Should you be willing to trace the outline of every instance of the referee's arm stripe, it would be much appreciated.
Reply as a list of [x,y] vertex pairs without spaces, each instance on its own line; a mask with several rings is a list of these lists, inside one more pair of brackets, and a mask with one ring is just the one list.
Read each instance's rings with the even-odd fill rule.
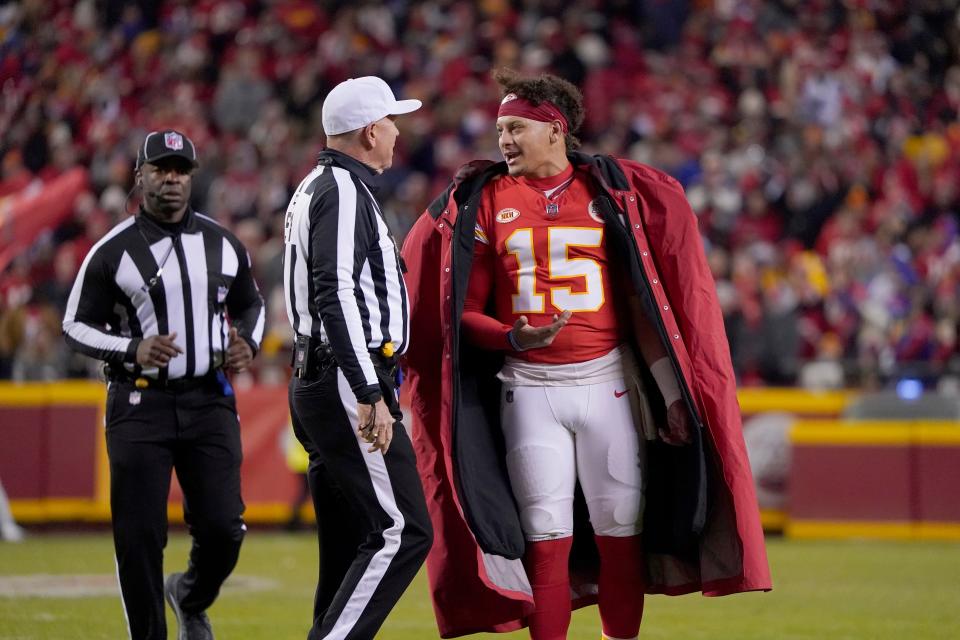
[[125,338],[104,333],[80,322],[70,322],[64,321],[65,340],[70,347],[93,358],[103,360],[124,360],[132,342],[132,338]]
[[297,300],[296,283],[294,279],[297,265],[297,245],[288,243],[285,246],[286,255],[284,264],[285,274],[285,286],[286,290],[285,301],[288,317],[295,333],[299,333],[300,329],[300,316],[297,306]]
[[[232,324],[236,325],[241,336],[252,342],[251,346],[255,352],[259,350],[263,338],[265,319],[264,302],[260,294],[252,273],[250,256],[239,241],[229,243],[230,251],[234,253],[238,266],[235,279],[231,285],[226,301]],[[227,245],[223,248],[226,252]]]
[[128,224],[119,225],[92,247],[82,263],[68,299],[62,326],[66,341],[71,348],[94,358],[104,360],[123,360],[132,346],[133,339],[109,334],[98,328],[106,324],[105,314],[110,313],[114,305],[107,292],[116,285],[104,278],[100,253],[107,242],[132,224],[133,217]]
[[366,344],[375,344],[381,342],[384,336],[381,313],[380,300],[375,289],[376,285],[372,273],[371,263],[368,257],[363,263],[360,275],[360,289],[362,293],[362,299],[357,300],[361,312],[368,320],[364,327]]
[[[284,285],[287,314],[295,333],[310,336],[314,335],[315,300],[311,296],[313,284],[309,271],[311,239],[310,232],[312,196],[321,180],[329,180],[329,176],[324,176],[327,167],[321,165],[316,167],[301,181],[292,197],[285,213],[284,228],[285,256],[283,265],[284,271]],[[320,326],[318,322],[316,328],[319,333]]]
[[387,292],[385,298],[389,311],[389,323],[388,330],[397,347],[401,341],[406,345],[405,327],[407,323],[405,305],[406,297],[398,259],[398,252],[388,231],[385,221],[378,215],[377,222],[385,243],[388,247],[381,246],[381,255],[384,273],[384,281]]
[[239,267],[239,260],[235,249],[227,237],[223,237],[221,250],[222,254],[222,262],[221,271],[224,275],[234,277],[237,275]]
[[[362,319],[357,302],[355,290],[359,276],[357,269],[356,223],[358,216],[357,190],[350,173],[340,168],[334,168],[332,172],[338,188],[337,240],[336,257],[337,295],[340,302],[341,316],[344,320],[355,360],[361,371],[368,385],[378,385],[378,380],[368,352],[362,327]],[[350,382],[356,386],[356,379]]]
[[259,306],[259,310],[254,328],[252,332],[252,338],[259,347],[262,343],[265,326],[265,305],[261,302]]
[[364,184],[364,188],[375,210],[376,235],[380,236],[377,250],[371,261],[376,264],[375,280],[382,309],[381,329],[384,335],[388,334],[399,354],[406,349],[409,339],[409,330],[407,314],[407,296],[401,272],[399,251],[395,244],[380,207],[371,191]]

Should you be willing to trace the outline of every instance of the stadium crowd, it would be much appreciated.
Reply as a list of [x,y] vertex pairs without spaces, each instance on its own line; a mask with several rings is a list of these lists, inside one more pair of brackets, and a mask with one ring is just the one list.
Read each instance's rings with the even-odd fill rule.
[[85,168],[85,184],[64,221],[21,248],[0,274],[0,378],[43,379],[94,375],[90,362],[71,358],[61,339],[60,322],[75,272],[94,241],[137,206],[130,160],[147,131],[164,127],[183,129],[203,152],[194,182],[193,206],[230,227],[251,251],[256,276],[269,307],[268,334],[255,376],[274,381],[286,376],[289,336],[281,284],[283,214],[290,194],[323,145],[320,108],[325,92],[346,77],[376,74],[426,105],[403,123],[396,162],[381,193],[398,238],[463,162],[479,157],[499,159],[494,128],[498,98],[489,70],[506,65],[525,71],[550,70],[583,89],[588,117],[580,134],[585,152],[623,155],[663,169],[681,181],[696,212],[725,313],[735,366],[742,384],[881,385],[906,374],[932,381],[960,372],[957,332],[960,313],[960,12],[950,0],[623,0],[312,2],[305,0],[168,0],[161,2],[28,0],[0,5],[0,231],[11,200],[36,192],[75,167]]

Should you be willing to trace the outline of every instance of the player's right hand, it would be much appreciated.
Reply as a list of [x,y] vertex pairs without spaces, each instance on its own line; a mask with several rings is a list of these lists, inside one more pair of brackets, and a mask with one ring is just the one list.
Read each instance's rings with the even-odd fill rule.
[[168,365],[170,360],[180,354],[184,353],[183,349],[175,343],[176,332],[166,335],[157,335],[144,338],[137,347],[136,356],[137,363],[144,368],[157,367],[164,367]]
[[552,343],[559,332],[567,323],[572,315],[571,311],[563,311],[560,315],[554,314],[552,323],[539,327],[534,327],[529,324],[526,316],[522,316],[516,321],[512,330],[514,339],[521,350],[525,350],[546,347]]

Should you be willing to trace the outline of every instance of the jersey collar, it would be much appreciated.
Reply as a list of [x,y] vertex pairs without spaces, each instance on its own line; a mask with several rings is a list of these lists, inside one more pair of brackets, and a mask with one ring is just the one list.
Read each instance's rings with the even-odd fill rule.
[[571,162],[564,170],[557,174],[549,177],[537,178],[522,176],[520,181],[542,192],[557,188],[572,178],[574,171],[574,167]]
[[173,224],[165,224],[159,222],[149,214],[145,212],[142,205],[137,214],[137,223],[146,236],[153,242],[163,238],[185,233],[195,233],[198,229],[197,217],[192,207],[188,206],[183,217],[179,223]]
[[349,155],[333,149],[325,149],[318,154],[318,164],[328,166],[337,166],[346,170],[356,176],[374,193],[380,186],[379,174],[370,167]]

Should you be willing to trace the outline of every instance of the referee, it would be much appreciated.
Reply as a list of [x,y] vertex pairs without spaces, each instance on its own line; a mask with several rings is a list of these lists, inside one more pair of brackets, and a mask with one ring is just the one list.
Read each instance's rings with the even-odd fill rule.
[[[423,562],[432,542],[432,531],[411,443],[403,427],[396,392],[396,361],[408,345],[408,301],[398,252],[375,196],[379,174],[391,166],[398,131],[393,116],[414,111],[422,105],[418,100],[397,101],[386,82],[374,76],[343,81],[330,92],[322,107],[322,120],[328,148],[320,153],[317,166],[301,181],[286,212],[284,268],[288,315],[296,335],[290,401],[294,430],[310,456],[309,479],[317,511],[320,546],[320,579],[315,598],[313,626],[308,639],[371,640]],[[347,502],[347,513],[331,507]],[[344,534],[342,522],[356,533]]]
[[[192,173],[198,165],[194,144],[180,132],[171,130],[150,132],[140,147],[136,164],[136,185],[144,191],[140,212],[117,225],[95,244],[82,264],[69,298],[63,324],[67,343],[77,351],[106,362],[107,378],[106,437],[111,476],[111,509],[117,569],[130,638],[165,640],[164,593],[177,618],[180,640],[198,640],[214,637],[205,610],[213,603],[223,582],[235,566],[245,529],[240,488],[241,443],[234,391],[224,371],[248,367],[263,336],[264,304],[253,279],[246,249],[229,231],[189,207]],[[184,514],[193,542],[186,573],[172,573],[164,585],[162,563],[167,537],[167,501],[173,468],[184,492]]]

